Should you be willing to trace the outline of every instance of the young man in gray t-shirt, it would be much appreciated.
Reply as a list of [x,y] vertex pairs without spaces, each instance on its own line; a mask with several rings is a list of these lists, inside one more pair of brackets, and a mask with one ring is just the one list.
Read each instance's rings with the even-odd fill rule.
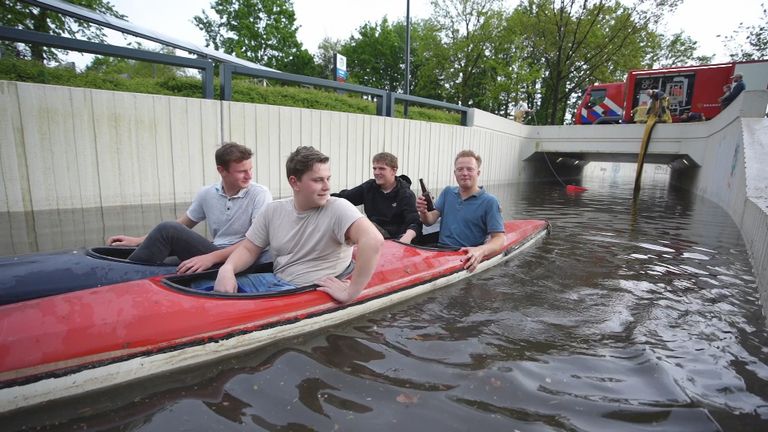
[[[312,147],[298,147],[289,157],[286,163],[288,181],[293,191],[293,197],[268,204],[246,234],[246,238],[219,270],[214,289],[221,292],[234,292],[238,290],[235,273],[245,270],[257,259],[265,248],[270,248],[274,261],[274,273],[251,275],[251,282],[258,285],[256,291],[273,291],[314,284],[319,285],[319,290],[327,293],[339,302],[346,303],[357,297],[370,280],[376,265],[383,238],[377,229],[348,201],[330,196],[330,176],[329,158]],[[336,278],[351,262],[353,244],[358,246],[355,267],[349,280],[340,280]]]
[[[272,201],[271,193],[265,186],[252,182],[252,151],[246,147],[235,143],[224,143],[216,152],[215,157],[218,171],[222,182],[207,186],[199,191],[186,213],[176,221],[166,221],[158,225],[143,237],[132,237],[124,235],[111,236],[106,243],[113,246],[137,246],[136,250],[129,256],[128,260],[144,263],[161,263],[170,256],[176,256],[181,262],[177,268],[178,273],[189,273],[202,271],[225,261],[244,237],[253,220],[266,204]],[[213,242],[193,231],[193,227],[206,220],[213,237]],[[271,257],[265,256],[266,261]]]

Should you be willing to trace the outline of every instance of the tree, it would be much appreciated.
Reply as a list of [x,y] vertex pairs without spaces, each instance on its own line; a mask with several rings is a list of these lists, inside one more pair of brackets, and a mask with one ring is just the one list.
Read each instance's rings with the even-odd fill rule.
[[695,55],[698,43],[682,32],[679,32],[668,36],[664,35],[660,35],[659,40],[659,49],[652,51],[646,61],[646,63],[650,63],[650,68],[659,68],[690,65],[708,64],[713,61],[714,56],[708,56],[704,55],[700,56]]
[[450,98],[463,105],[485,108],[482,97],[492,76],[487,67],[487,61],[495,43],[498,39],[498,34],[503,18],[500,8],[500,0],[432,0],[433,20],[439,29],[443,42],[448,48],[446,65],[447,69],[443,71]]
[[[80,39],[96,42],[105,42],[105,34],[100,26],[82,21],[17,0],[6,0],[0,7],[0,24],[5,26]],[[12,46],[17,58],[30,58],[42,63],[46,61],[51,62],[59,61],[60,57],[55,50],[36,45],[25,47],[18,44]],[[85,7],[100,13],[122,19],[126,17],[119,13],[108,0],[68,0],[73,4]]]
[[491,81],[486,96],[487,100],[483,101],[490,111],[505,117],[510,117],[515,106],[522,102],[531,108],[537,105],[537,97],[540,79],[543,74],[539,54],[535,50],[535,46],[526,36],[525,28],[530,22],[530,18],[517,9],[505,17],[500,30],[492,47],[493,51],[489,57],[487,68],[492,72]]
[[[337,50],[346,56],[351,81],[365,85],[405,93],[405,24],[403,20],[392,23],[385,17],[379,23],[366,23],[357,30],[358,34],[343,42]],[[449,69],[450,61],[449,52],[439,35],[439,29],[433,20],[412,20],[411,25],[411,76],[409,93],[418,96],[438,100],[447,100],[448,94],[444,72]],[[332,56],[327,62],[332,66]]]
[[411,86],[410,93],[416,96],[428,98],[436,100],[453,102],[455,100],[449,98],[449,87],[446,75],[451,68],[449,48],[441,40],[439,27],[432,19],[413,21],[411,27]]
[[319,72],[311,56],[298,40],[296,36],[298,28],[295,24],[295,16],[292,0],[214,0],[210,6],[216,16],[209,16],[206,11],[192,19],[194,24],[205,33],[206,46],[211,46],[217,50],[273,68],[284,71],[308,75],[315,75]]
[[768,8],[766,8],[765,3],[761,3],[762,15],[759,24],[747,26],[740,24],[736,30],[731,34],[725,36],[717,35],[723,41],[729,52],[731,60],[736,61],[742,61],[759,60],[768,58]]
[[341,49],[342,54],[347,57],[347,69],[350,75],[350,82],[357,83],[376,88],[399,92],[404,92],[404,58],[405,36],[404,25],[401,21],[391,24],[385,16],[379,23],[366,23],[357,30],[358,35],[350,38]]

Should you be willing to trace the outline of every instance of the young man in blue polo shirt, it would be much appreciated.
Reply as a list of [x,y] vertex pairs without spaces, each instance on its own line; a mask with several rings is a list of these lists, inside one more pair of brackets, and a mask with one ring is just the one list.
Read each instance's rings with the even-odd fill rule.
[[481,157],[470,150],[463,150],[457,154],[454,163],[454,173],[458,186],[449,186],[442,191],[435,204],[435,210],[428,211],[424,197],[420,195],[417,199],[416,207],[421,221],[426,225],[432,225],[442,216],[438,243],[450,246],[461,247],[466,254],[464,258],[465,268],[471,272],[484,260],[500,253],[505,243],[504,225],[498,200],[477,184],[480,173]]

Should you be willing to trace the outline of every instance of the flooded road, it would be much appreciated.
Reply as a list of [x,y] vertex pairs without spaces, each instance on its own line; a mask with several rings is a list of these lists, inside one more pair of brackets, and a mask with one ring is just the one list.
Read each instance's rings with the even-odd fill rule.
[[[209,431],[213,430],[348,431],[464,431],[735,431],[768,430],[768,335],[750,262],[738,228],[722,208],[692,193],[667,186],[664,178],[646,183],[637,204],[633,204],[631,184],[598,176],[584,178],[587,193],[568,196],[561,185],[541,183],[488,187],[501,200],[505,218],[546,219],[552,223],[552,235],[505,264],[432,293],[342,325],[278,343],[242,355],[1,418],[4,430],[34,430]],[[119,228],[110,217],[89,240],[93,246],[110,231],[134,228],[126,220],[145,229],[160,219],[144,210],[141,222],[121,211]],[[175,218],[177,208],[163,209],[166,220]],[[76,221],[71,226],[99,226]]]

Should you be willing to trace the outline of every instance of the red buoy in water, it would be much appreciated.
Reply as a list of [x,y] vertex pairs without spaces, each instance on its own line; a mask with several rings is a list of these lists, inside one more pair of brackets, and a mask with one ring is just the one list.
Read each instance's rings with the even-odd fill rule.
[[580,186],[572,185],[568,184],[570,185],[566,185],[566,191],[570,193],[578,193],[583,192],[587,190],[587,188]]

